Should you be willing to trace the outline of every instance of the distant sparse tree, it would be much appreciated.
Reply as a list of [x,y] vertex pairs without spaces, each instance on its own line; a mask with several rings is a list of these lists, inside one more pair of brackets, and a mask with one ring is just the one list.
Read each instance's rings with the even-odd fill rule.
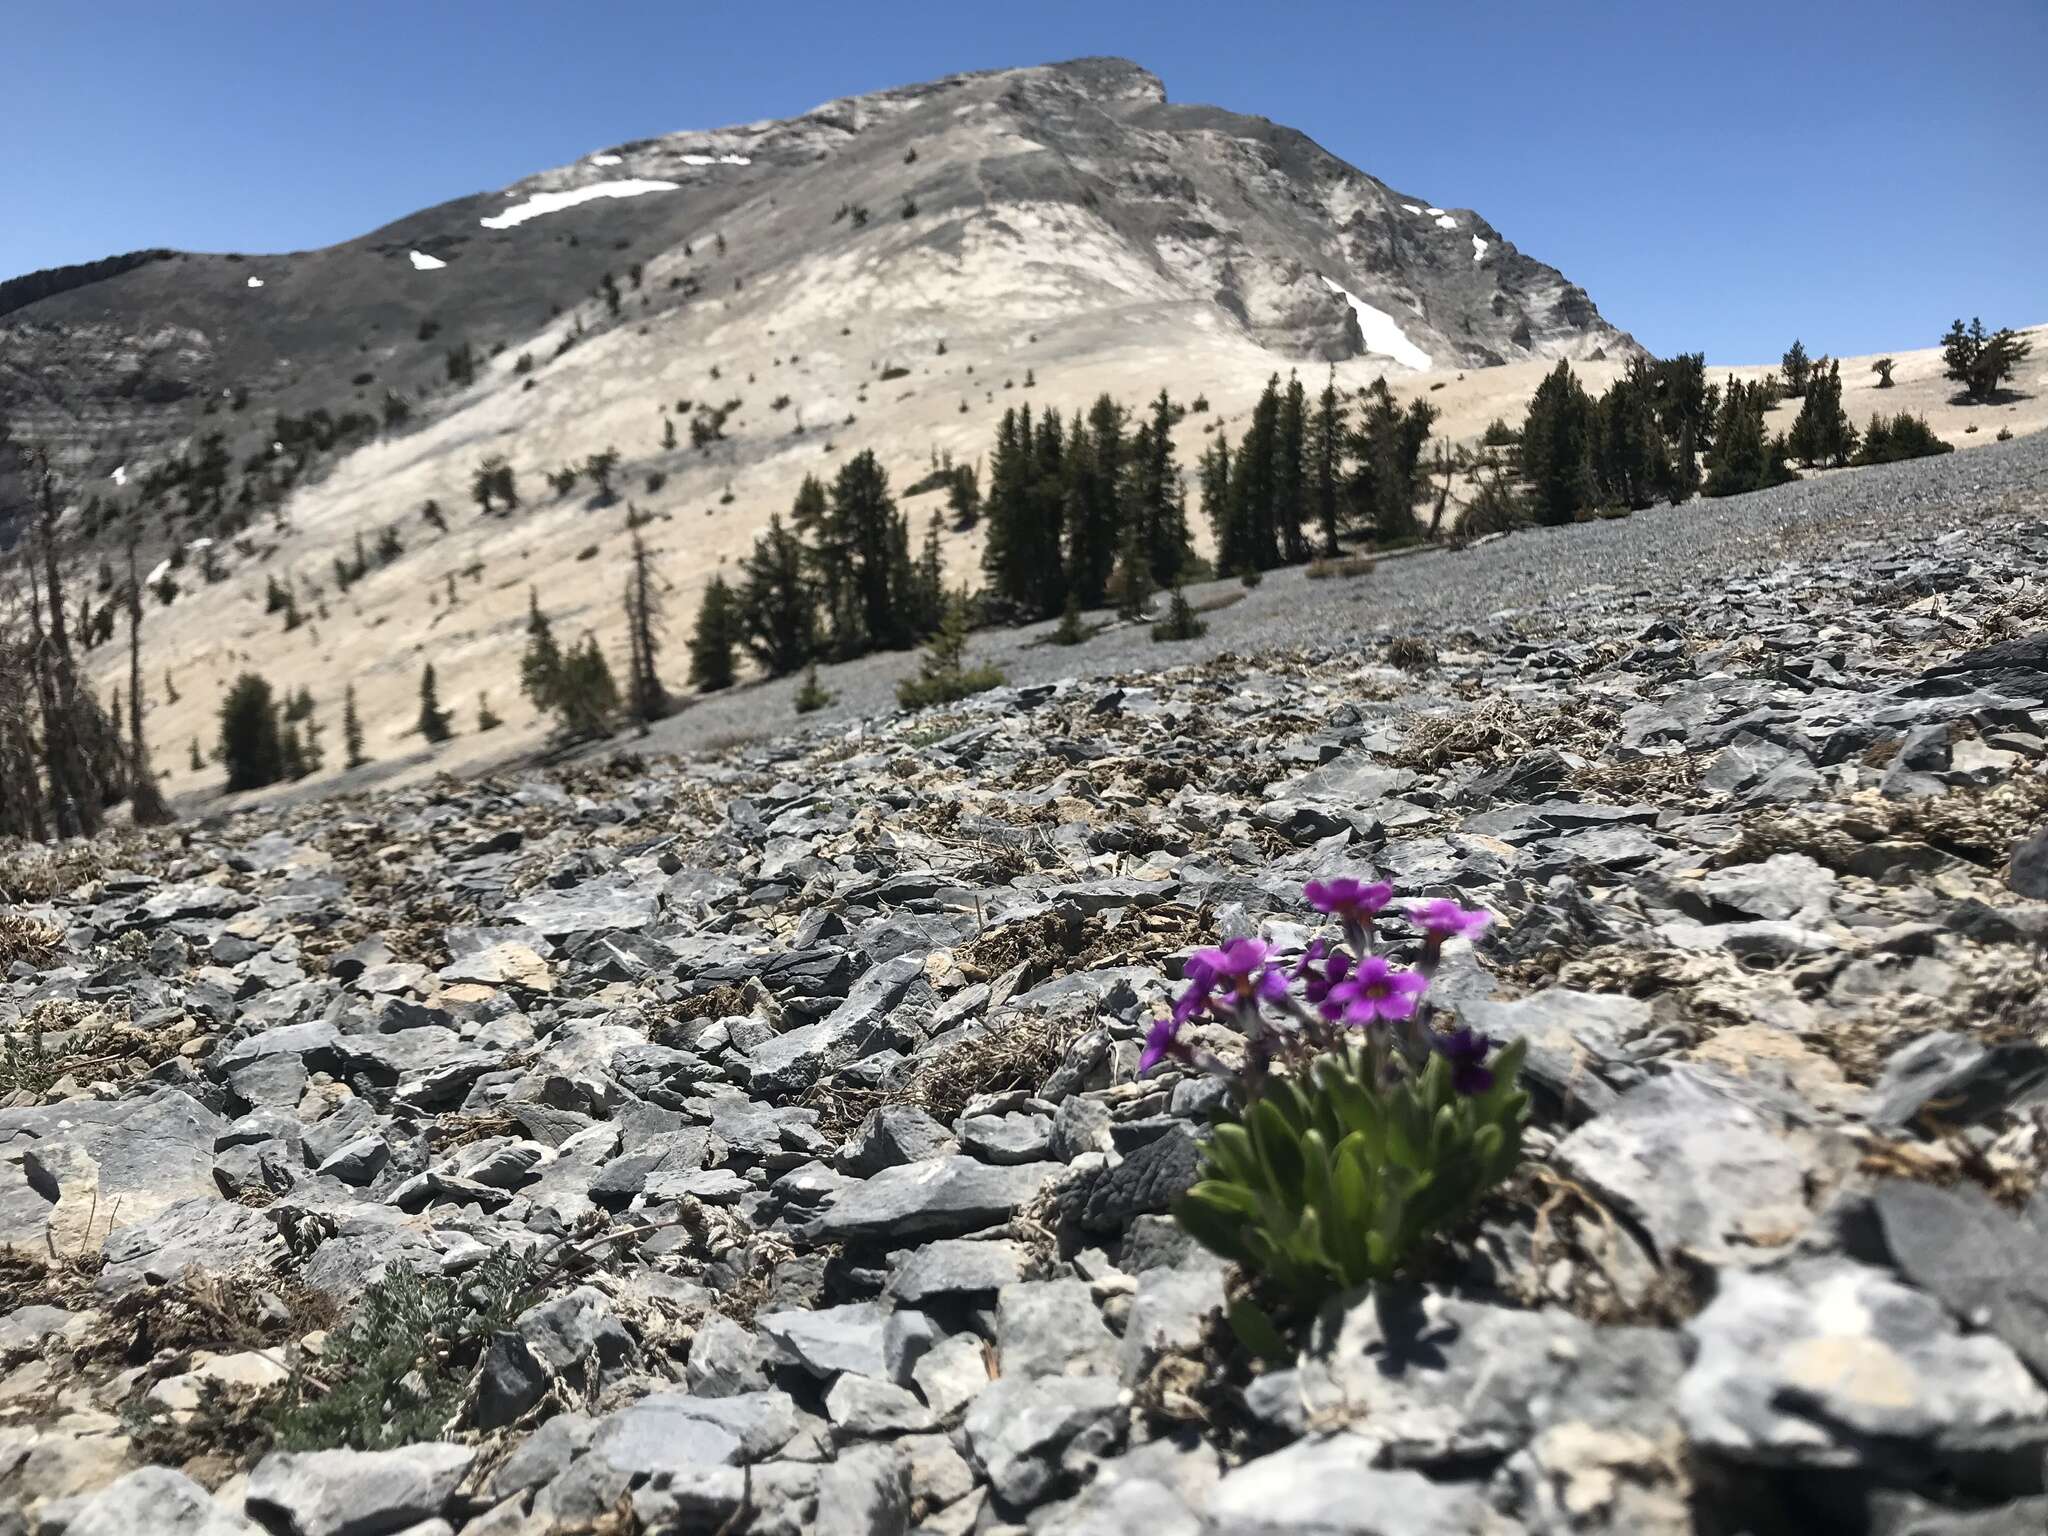
[[131,816],[138,826],[164,825],[176,819],[162,795],[144,739],[140,634],[142,618],[141,584],[137,575],[136,540],[132,535],[127,542],[127,581],[125,591],[130,643],[129,730]]
[[817,665],[814,660],[806,668],[802,682],[795,696],[794,705],[796,713],[800,715],[818,711],[833,702],[835,696],[822,685],[817,670]]
[[345,687],[342,726],[345,754],[345,766],[351,770],[363,766],[367,760],[364,753],[364,735],[358,709],[354,687],[352,683]]
[[491,708],[486,693],[479,692],[477,704],[477,728],[479,732],[487,732],[496,728],[504,722]]
[[584,462],[583,471],[598,489],[600,497],[609,501],[612,495],[612,480],[619,466],[620,454],[616,448],[608,447],[589,456]]
[[1974,404],[1991,399],[2031,353],[2032,343],[2007,328],[1988,334],[1980,318],[1974,318],[1967,330],[1958,318],[1942,339],[1945,377],[1962,384],[1966,398]]
[[1895,365],[1893,358],[1888,356],[1876,360],[1872,363],[1870,371],[1880,376],[1876,388],[1887,389],[1893,387],[1892,373]]
[[651,570],[651,557],[637,531],[631,538],[631,561],[624,593],[629,653],[629,677],[626,704],[628,714],[645,733],[646,725],[670,713],[670,702],[658,675],[658,658],[662,629],[662,601]]
[[429,662],[424,667],[420,684],[420,712],[418,720],[418,729],[422,737],[431,744],[440,744],[453,735],[450,715],[439,706],[436,674],[433,664]]

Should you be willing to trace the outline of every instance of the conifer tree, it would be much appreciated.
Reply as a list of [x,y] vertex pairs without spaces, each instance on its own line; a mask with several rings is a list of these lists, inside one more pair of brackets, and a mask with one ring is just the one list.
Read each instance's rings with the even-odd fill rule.
[[848,531],[835,514],[827,487],[815,476],[806,474],[790,510],[793,535],[808,542],[804,546],[805,565],[816,596],[816,647],[842,657],[858,654],[861,629],[855,589],[851,578],[852,542]]
[[1967,399],[1974,404],[1991,398],[2031,353],[2032,344],[2007,328],[1988,334],[1980,318],[1974,318],[1966,331],[1959,317],[1942,339],[1946,377],[1962,385]]
[[703,693],[730,687],[736,678],[735,648],[739,638],[739,628],[731,591],[721,576],[714,575],[704,591],[689,647],[690,660],[689,683]]
[[948,598],[939,627],[929,639],[916,676],[898,683],[898,703],[906,708],[918,708],[937,703],[949,702],[1000,685],[1004,678],[1000,670],[992,666],[966,667],[965,656],[970,630],[969,606],[964,591]]
[[1341,483],[1347,430],[1346,413],[1331,370],[1309,425],[1306,449],[1308,481],[1308,512],[1316,527],[1320,553],[1332,557],[1337,551]]
[[823,686],[818,674],[816,661],[808,663],[794,702],[795,711],[800,715],[823,709],[833,701],[834,695]]
[[439,706],[435,669],[430,661],[424,665],[420,685],[420,710],[417,727],[422,737],[431,744],[440,744],[453,735],[450,715]]
[[1221,575],[1266,569],[1278,564],[1280,549],[1275,508],[1279,483],[1280,417],[1282,407],[1278,376],[1273,374],[1252,412],[1251,421],[1237,448],[1232,470],[1230,524],[1239,546],[1223,553],[1219,568]]
[[848,551],[854,615],[860,627],[856,636],[835,637],[843,654],[856,654],[864,648],[897,648],[912,641],[915,616],[907,520],[899,512],[889,490],[887,476],[872,450],[864,450],[843,466],[832,486],[830,520]]
[[751,554],[742,562],[735,598],[742,641],[747,651],[771,677],[785,675],[812,661],[816,648],[817,600],[807,572],[808,559],[801,538],[784,526],[779,516],[771,516],[767,531],[756,540]]
[[917,634],[928,634],[936,630],[942,619],[945,603],[944,573],[941,537],[943,522],[942,514],[935,508],[930,517],[913,579],[912,594],[915,613],[914,628]]
[[479,691],[477,703],[477,730],[481,733],[493,730],[503,723],[501,718],[495,714],[489,704],[487,694]]
[[1789,436],[1791,451],[1802,465],[1846,466],[1855,448],[1856,432],[1842,404],[1842,388],[1838,361],[1825,360],[1811,372],[1805,397]]
[[1155,642],[1174,642],[1196,639],[1206,633],[1207,625],[1195,612],[1180,587],[1171,589],[1166,617],[1152,626],[1152,637]]
[[1150,420],[1135,434],[1130,451],[1129,491],[1125,518],[1137,521],[1152,586],[1170,585],[1184,569],[1192,553],[1186,514],[1185,494],[1172,435],[1174,409],[1165,389],[1153,400]]
[[1893,387],[1892,373],[1896,363],[1892,357],[1887,356],[1877,359],[1872,363],[1870,371],[1879,376],[1878,389],[1887,389]]
[[557,718],[557,738],[567,741],[596,739],[608,735],[619,706],[618,693],[608,664],[593,634],[586,631],[581,640],[562,657],[553,711]]
[[1218,431],[1210,448],[1204,453],[1199,466],[1201,514],[1209,526],[1217,553],[1216,564],[1219,574],[1227,575],[1241,567],[1246,543],[1245,533],[1237,516],[1238,508],[1232,494],[1233,464],[1227,434]]
[[351,770],[363,766],[367,760],[364,751],[364,736],[357,705],[354,687],[352,683],[345,687],[342,727],[345,753],[345,766]]
[[225,696],[219,712],[219,757],[227,772],[226,788],[231,791],[262,787],[276,782],[285,776],[285,764],[276,703],[269,683],[256,673],[242,673]]
[[612,480],[619,467],[620,455],[616,448],[608,447],[589,456],[582,465],[583,473],[597,486],[600,498],[608,502],[612,496]]
[[552,631],[550,622],[539,606],[536,589],[530,587],[526,645],[520,663],[521,692],[542,712],[556,711],[562,676],[563,658]]
[[1537,522],[1552,525],[1572,522],[1581,510],[1592,506],[1598,495],[1593,465],[1593,402],[1573,375],[1567,362],[1561,361],[1532,394],[1521,432],[1522,472],[1530,487],[1531,512]]
[[1105,392],[1093,403],[1084,422],[1078,415],[1067,441],[1066,482],[1066,577],[1085,606],[1102,601],[1116,562],[1120,540],[1120,496],[1125,455],[1124,410]]
[[1427,401],[1415,400],[1404,409],[1397,402],[1382,375],[1364,393],[1364,408],[1350,441],[1354,465],[1347,493],[1354,507],[1368,520],[1376,539],[1384,544],[1417,538],[1422,530],[1414,508],[1427,487],[1421,459],[1437,412]]
[[1125,522],[1122,544],[1110,586],[1119,617],[1129,621],[1143,616],[1153,589],[1150,565],[1146,553],[1141,522],[1133,517]]
[[992,596],[1030,618],[1049,617],[1064,600],[1058,522],[1044,520],[1044,502],[1038,491],[1041,458],[1029,406],[1005,411],[999,427],[990,464],[983,514],[988,526],[982,557],[984,575]]
[[625,601],[629,655],[627,713],[644,731],[648,724],[669,714],[670,704],[658,672],[658,658],[661,635],[662,599],[653,579],[650,554],[636,531],[631,539],[631,562],[626,584]]
[[1287,388],[1281,400],[1278,429],[1274,511],[1275,535],[1280,559],[1295,564],[1306,558],[1308,547],[1303,528],[1310,515],[1307,453],[1308,421],[1304,388],[1297,375],[1290,373]]
[[1801,342],[1796,338],[1783,356],[1781,369],[1785,396],[1792,398],[1802,398],[1806,392],[1812,375],[1812,365]]

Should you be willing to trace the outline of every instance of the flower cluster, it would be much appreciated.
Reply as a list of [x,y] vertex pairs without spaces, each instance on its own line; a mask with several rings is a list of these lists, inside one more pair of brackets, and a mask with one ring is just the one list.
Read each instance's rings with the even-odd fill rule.
[[[1341,940],[1315,938],[1291,967],[1278,962],[1264,942],[1246,936],[1197,953],[1185,965],[1186,989],[1147,1035],[1139,1070],[1147,1073],[1169,1058],[1243,1080],[1248,1096],[1255,1096],[1271,1068],[1341,1048],[1363,1031],[1370,1055],[1382,1073],[1420,1072],[1432,1054],[1443,1057],[1458,1094],[1484,1094],[1495,1081],[1486,1059],[1493,1042],[1468,1028],[1434,1031],[1426,992],[1449,939],[1478,937],[1491,915],[1443,898],[1407,906],[1405,921],[1420,942],[1412,963],[1404,969],[1378,950],[1378,928],[1393,897],[1391,884],[1346,878],[1308,882],[1303,891],[1309,905],[1341,926]],[[1189,1024],[1205,1014],[1238,1030],[1247,1040],[1245,1066],[1238,1075],[1182,1039]]]

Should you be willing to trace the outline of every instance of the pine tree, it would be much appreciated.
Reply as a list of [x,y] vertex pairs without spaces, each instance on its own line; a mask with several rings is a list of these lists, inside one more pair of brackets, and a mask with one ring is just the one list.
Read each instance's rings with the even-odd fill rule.
[[1219,574],[1227,575],[1240,566],[1246,539],[1237,517],[1237,505],[1232,495],[1233,473],[1232,457],[1227,435],[1219,430],[1210,448],[1204,453],[1199,466],[1201,513],[1210,528],[1217,554],[1216,563]]
[[1252,413],[1250,424],[1239,444],[1232,469],[1230,527],[1238,542],[1237,547],[1219,551],[1219,569],[1222,575],[1277,566],[1280,552],[1275,512],[1279,473],[1281,399],[1277,373],[1270,377]]
[[550,622],[539,606],[536,589],[530,587],[526,645],[520,664],[521,692],[542,712],[553,712],[557,709],[562,678],[563,658],[552,632]]
[[2007,328],[1988,334],[1980,318],[1974,318],[1966,331],[1958,318],[1942,340],[1946,377],[1963,385],[1966,398],[1975,404],[1992,398],[2031,353],[2032,344]]
[[363,766],[367,760],[364,751],[364,736],[357,705],[354,687],[352,683],[345,687],[342,725],[345,753],[345,766],[351,770]]
[[597,486],[600,498],[608,503],[612,497],[612,480],[619,467],[620,455],[616,448],[608,447],[589,456],[582,465],[583,473]]
[[1052,644],[1070,646],[1081,644],[1089,638],[1089,631],[1084,622],[1082,610],[1077,597],[1071,593],[1059,623],[1049,637]]
[[708,692],[731,687],[736,675],[734,650],[740,635],[732,594],[722,577],[714,575],[704,591],[689,647],[689,684],[700,691]]
[[801,684],[795,696],[794,705],[796,713],[800,715],[818,711],[833,702],[835,696],[823,686],[819,678],[816,661],[812,661],[806,668]]
[[981,560],[991,595],[1027,618],[1048,617],[1064,600],[1058,521],[1044,521],[1044,501],[1037,490],[1042,460],[1029,406],[1020,410],[1006,410],[999,427],[989,468],[989,483],[983,506],[987,533]]
[[1809,386],[1812,373],[1812,365],[1801,342],[1797,338],[1783,356],[1781,369],[1785,396],[1792,398],[1802,398]]
[[1573,375],[1567,362],[1561,361],[1533,393],[1520,435],[1523,476],[1531,488],[1531,512],[1538,523],[1554,525],[1572,522],[1582,510],[1593,506],[1598,494],[1593,465],[1593,402]]
[[943,515],[935,508],[929,519],[925,538],[917,563],[912,586],[915,632],[921,635],[933,633],[942,621],[945,603],[943,552],[941,543]]
[[742,562],[736,600],[742,644],[770,676],[783,676],[812,661],[816,650],[817,605],[815,592],[807,574],[808,559],[801,538],[785,528],[779,516],[771,516],[767,531],[756,540],[751,554]]
[[898,703],[905,708],[917,708],[957,700],[1002,684],[1003,674],[995,666],[966,667],[965,656],[970,630],[969,606],[964,592],[955,594],[947,601],[942,621],[928,642],[917,676],[898,683]]
[[1894,358],[1887,356],[1877,359],[1871,364],[1870,372],[1879,375],[1878,389],[1888,389],[1894,386],[1892,375],[1895,364]]
[[1321,554],[1336,555],[1342,474],[1347,430],[1346,412],[1334,380],[1333,368],[1318,399],[1317,410],[1309,425],[1306,452],[1308,468],[1308,511],[1316,526]]
[[1152,637],[1155,642],[1175,642],[1196,639],[1206,633],[1207,625],[1195,612],[1180,588],[1175,586],[1171,592],[1166,616],[1152,627]]
[[220,708],[219,757],[227,771],[226,787],[230,792],[271,785],[285,776],[285,763],[277,710],[270,684],[258,674],[243,672],[229,690]]
[[1168,585],[1178,577],[1191,558],[1192,548],[1187,522],[1184,489],[1173,440],[1174,408],[1164,388],[1152,403],[1151,418],[1134,433],[1129,450],[1124,520],[1137,522],[1151,586]]
[[1414,508],[1427,487],[1421,461],[1437,412],[1427,401],[1415,400],[1403,410],[1381,376],[1364,393],[1364,409],[1349,442],[1355,463],[1347,489],[1348,500],[1369,522],[1376,540],[1383,544],[1405,542],[1420,537],[1421,527]]
[[479,692],[477,704],[477,729],[480,733],[493,730],[504,722],[491,708],[486,693]]
[[1847,464],[1855,449],[1857,434],[1843,406],[1839,362],[1825,360],[1810,373],[1807,392],[1788,438],[1793,454],[1802,465],[1823,465],[1837,467]]
[[431,744],[438,744],[449,739],[453,735],[450,715],[439,706],[436,676],[434,666],[430,661],[424,666],[419,689],[420,707],[417,728],[424,739]]
[[1297,375],[1291,373],[1281,402],[1278,425],[1274,512],[1275,536],[1281,560],[1295,564],[1306,558],[1308,546],[1303,527],[1310,517],[1309,468],[1307,461],[1308,425],[1305,391]]
[[590,740],[608,735],[619,706],[618,693],[608,664],[593,634],[587,633],[562,657],[553,710],[557,720],[557,738],[564,741]]
[[627,713],[644,731],[648,724],[669,714],[670,703],[658,676],[658,657],[661,634],[662,600],[652,577],[650,556],[637,531],[631,539],[631,564],[626,583],[625,602],[629,655]]
[[915,609],[907,520],[899,512],[889,490],[887,476],[872,450],[865,450],[844,465],[832,485],[830,520],[848,551],[853,613],[859,625],[858,636],[834,636],[841,654],[858,654],[861,650],[897,648],[912,641]]
[[1067,580],[1085,606],[1102,601],[1116,561],[1120,540],[1120,497],[1125,451],[1124,410],[1105,392],[1093,403],[1084,422],[1078,415],[1067,440],[1065,569]]
[[1138,518],[1125,521],[1123,538],[1116,568],[1110,583],[1111,595],[1115,600],[1119,617],[1129,621],[1143,616],[1153,590],[1150,565],[1146,554],[1142,524]]

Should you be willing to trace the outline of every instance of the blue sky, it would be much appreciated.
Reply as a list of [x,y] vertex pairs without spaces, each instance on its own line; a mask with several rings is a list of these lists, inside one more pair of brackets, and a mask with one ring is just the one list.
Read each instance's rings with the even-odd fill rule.
[[208,0],[104,0],[91,6],[17,6],[7,20],[9,102],[0,114],[0,277],[149,245],[248,252],[312,247],[356,235],[421,206],[503,184],[626,138],[790,114],[835,97],[952,72],[1094,54],[1128,55],[1162,76],[1173,99],[1215,103],[1291,125],[1404,192],[1480,212],[1525,250],[1584,284],[1609,318],[1661,353],[1704,349],[1716,363],[1774,359],[1796,332],[1813,352],[1857,353],[1930,344],[1955,313],[2016,325],[2048,321],[2048,94],[2024,84],[2048,52],[2048,0],[1799,0],[1792,4],[1444,0],[1406,4],[1110,3],[657,5],[621,0],[599,8],[538,0],[293,0],[265,7]]

